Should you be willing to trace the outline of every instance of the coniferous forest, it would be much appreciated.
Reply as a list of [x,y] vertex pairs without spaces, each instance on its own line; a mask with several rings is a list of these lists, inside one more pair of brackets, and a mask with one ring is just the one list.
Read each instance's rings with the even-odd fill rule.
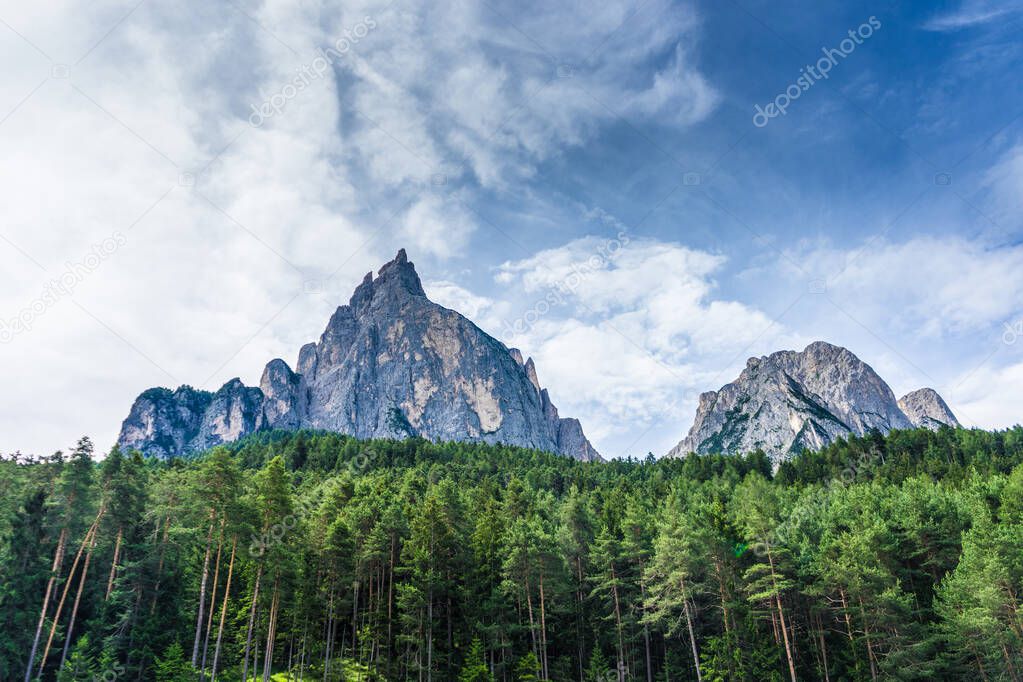
[[519,448],[422,441],[366,441],[330,433],[262,433],[191,459],[156,461],[115,449],[101,457],[85,437],[67,452],[43,458],[8,456],[0,466],[0,680],[343,680],[635,682],[698,680],[1023,680],[1023,427],[1006,431],[916,430],[839,441],[819,453],[804,453],[774,470],[764,454],[587,463]]

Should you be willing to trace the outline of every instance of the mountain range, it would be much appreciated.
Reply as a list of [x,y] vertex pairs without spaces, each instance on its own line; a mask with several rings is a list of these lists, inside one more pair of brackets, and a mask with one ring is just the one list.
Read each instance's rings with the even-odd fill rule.
[[365,438],[404,438],[418,436],[432,440],[501,443],[549,451],[584,460],[601,458],[583,433],[579,420],[560,417],[546,390],[541,387],[534,362],[481,330],[464,316],[428,300],[413,264],[403,249],[374,276],[369,272],[347,303],[335,310],[318,342],[307,344],[300,349],[294,370],[282,359],[271,360],[265,367],[259,387],[249,387],[234,378],[214,393],[181,386],[175,390],[155,387],[140,394],[121,427],[118,444],[162,459],[200,451],[264,429],[323,429]]
[[691,453],[735,453],[762,450],[777,462],[801,450],[817,450],[842,437],[918,427],[937,429],[943,424],[955,427],[960,425],[942,398],[931,388],[919,389],[897,400],[892,390],[873,369],[848,350],[819,340],[809,345],[801,352],[783,351],[759,358],[751,358],[737,379],[721,388],[701,395],[695,421],[685,438],[668,455],[681,456]]
[[[235,377],[214,393],[189,387],[148,389],[137,397],[121,427],[118,446],[161,458],[190,454],[266,429],[315,429],[339,432],[362,438],[426,438],[431,440],[500,443],[549,451],[584,460],[601,459],[576,419],[560,417],[546,389],[541,387],[533,360],[482,331],[466,317],[429,300],[413,264],[403,249],[375,275],[368,273],[347,304],[336,308],[319,340],[301,347],[294,369],[279,357],[266,364],[259,387],[246,386]],[[846,349],[817,341],[801,352],[785,351],[750,360],[735,382],[701,395],[694,425],[668,456],[764,450],[776,463],[804,449],[819,449],[841,437],[917,427],[959,426],[954,415],[936,391],[925,387],[899,399],[873,369]]]

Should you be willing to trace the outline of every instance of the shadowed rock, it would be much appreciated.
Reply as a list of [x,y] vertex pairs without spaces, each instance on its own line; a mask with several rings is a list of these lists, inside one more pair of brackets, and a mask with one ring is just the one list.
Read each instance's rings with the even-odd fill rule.
[[[917,408],[908,416],[890,388],[872,368],[846,349],[823,342],[815,342],[801,352],[784,351],[760,358],[751,358],[737,380],[716,391],[701,395],[695,421],[686,438],[670,452],[669,456],[683,456],[689,453],[743,453],[761,449],[777,463],[803,449],[817,450],[840,438],[852,434],[863,435],[874,429],[884,434],[894,429],[905,429],[921,423]],[[913,397],[907,406],[919,406],[919,413],[942,423],[958,424],[944,403],[932,390],[928,395]]]
[[336,309],[318,342],[301,347],[296,373],[281,359],[272,360],[265,369],[258,389],[245,387],[235,379],[213,395],[197,392],[176,399],[164,388],[146,392],[138,398],[122,428],[119,445],[162,457],[175,456],[228,441],[264,428],[331,430],[364,438],[420,436],[432,440],[477,441],[537,448],[587,460],[599,458],[576,420],[560,418],[545,389],[541,389],[532,360],[483,332],[465,317],[428,300],[413,265],[401,249],[394,260],[384,265],[375,277],[368,273],[347,304]]

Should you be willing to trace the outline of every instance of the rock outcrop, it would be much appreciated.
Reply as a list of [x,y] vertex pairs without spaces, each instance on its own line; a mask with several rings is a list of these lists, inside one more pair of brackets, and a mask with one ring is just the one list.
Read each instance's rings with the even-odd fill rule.
[[[701,395],[695,421],[686,438],[670,452],[668,456],[682,456],[689,453],[743,453],[761,449],[777,462],[805,449],[817,450],[839,438],[852,434],[863,435],[872,430],[886,433],[894,429],[912,428],[922,418],[906,414],[890,388],[872,368],[846,349],[823,342],[815,342],[801,352],[784,351],[760,358],[751,358],[737,380],[716,391]],[[927,418],[958,425],[943,401],[931,390],[932,395],[913,399],[910,404],[920,406],[920,413]]]
[[267,428],[291,429],[306,428],[330,430],[364,438],[420,436],[432,440],[473,441],[510,444],[550,451],[586,460],[599,458],[577,420],[561,418],[538,379],[534,363],[487,334],[463,316],[428,300],[414,267],[403,250],[374,277],[369,272],[348,303],[336,309],[318,342],[301,347],[295,372],[280,358],[265,367],[259,388],[248,388],[235,378],[214,394],[183,387],[175,391],[153,388],[138,397],[122,427],[119,445],[159,457],[170,457],[204,449]]
[[953,427],[960,427],[960,424],[948,406],[938,393],[930,388],[922,388],[908,394],[898,401],[899,406],[914,426],[936,430],[945,425]]

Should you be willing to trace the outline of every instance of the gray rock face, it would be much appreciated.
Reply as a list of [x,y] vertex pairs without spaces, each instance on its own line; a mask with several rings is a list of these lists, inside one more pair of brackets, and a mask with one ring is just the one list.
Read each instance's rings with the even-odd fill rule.
[[144,453],[163,458],[193,451],[203,421],[203,417],[212,400],[212,394],[206,391],[200,391],[187,386],[182,386],[174,391],[164,388],[148,389],[137,398],[122,426],[118,443],[135,448],[144,445]]
[[[751,358],[737,380],[714,392],[701,395],[695,422],[684,440],[670,452],[668,456],[682,456],[689,453],[743,453],[761,449],[777,462],[805,449],[817,450],[841,437],[853,434],[862,435],[873,429],[886,433],[893,429],[913,428],[915,422],[903,412],[890,387],[871,368],[846,349],[816,341],[801,352],[784,351],[760,358]],[[936,400],[948,411],[939,396]]]
[[462,315],[429,301],[416,272],[403,250],[374,277],[371,272],[356,289],[349,303],[336,309],[319,341],[302,346],[295,373],[282,359],[271,360],[264,371],[259,388],[247,388],[234,379],[213,395],[193,391],[199,398],[155,388],[139,396],[123,426],[119,444],[161,457],[173,456],[229,441],[264,428],[309,428],[335,431],[363,438],[420,436],[433,440],[497,442],[550,451],[586,460],[600,458],[582,432],[578,420],[560,418],[546,391],[540,387],[533,362],[482,331]]
[[961,426],[949,407],[937,392],[930,388],[922,388],[908,394],[898,401],[899,406],[914,426],[938,430],[943,424],[956,428]]

